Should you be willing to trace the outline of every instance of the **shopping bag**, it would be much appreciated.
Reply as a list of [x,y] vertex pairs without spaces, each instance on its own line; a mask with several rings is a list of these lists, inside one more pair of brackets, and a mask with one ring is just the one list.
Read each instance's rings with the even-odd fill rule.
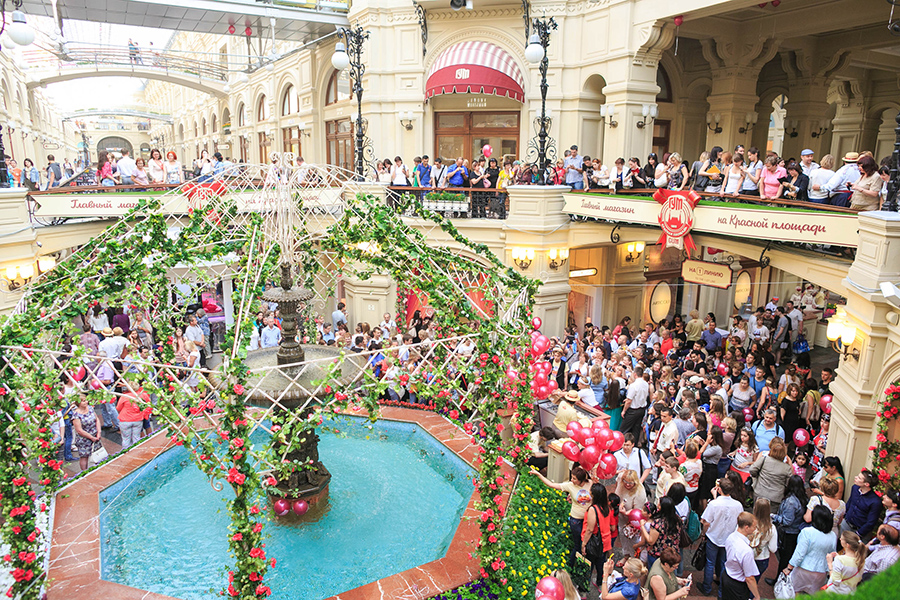
[[795,593],[791,577],[783,572],[781,572],[776,581],[774,588],[774,592],[776,600],[793,600],[795,597]]

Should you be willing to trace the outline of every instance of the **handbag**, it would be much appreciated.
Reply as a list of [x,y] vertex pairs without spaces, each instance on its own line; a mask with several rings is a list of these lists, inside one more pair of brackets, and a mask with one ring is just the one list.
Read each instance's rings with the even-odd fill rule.
[[810,348],[808,342],[803,334],[799,334],[797,339],[793,345],[793,350],[795,354],[800,354],[809,352]]
[[688,534],[686,525],[680,522],[679,527],[679,548],[686,548],[691,546],[693,542]]
[[599,531],[599,523],[600,515],[596,505],[592,507],[594,509],[598,525],[598,530],[596,534],[592,534],[585,547],[585,556],[592,562],[597,562],[602,556],[604,550],[602,536]]
[[783,572],[781,572],[776,581],[774,588],[774,592],[776,600],[792,600],[796,596],[791,578]]
[[92,447],[92,452],[90,456],[90,464],[95,466],[106,460],[109,456],[107,451],[100,442],[95,442],[94,446],[99,446],[95,448]]
[[700,542],[691,559],[691,565],[695,570],[702,571],[705,569],[707,558],[706,560],[707,545],[708,541],[705,535],[701,535]]

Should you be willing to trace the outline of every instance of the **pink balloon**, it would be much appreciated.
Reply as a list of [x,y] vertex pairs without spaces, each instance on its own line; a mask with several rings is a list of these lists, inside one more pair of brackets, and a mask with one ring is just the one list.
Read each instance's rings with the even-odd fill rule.
[[596,432],[595,437],[597,441],[597,445],[603,450],[607,450],[613,440],[612,432],[608,429],[602,429]]
[[827,403],[822,409],[823,413],[827,414],[831,414],[832,410],[832,403]]
[[810,438],[809,434],[806,430],[802,429],[797,429],[794,433],[793,438],[794,442],[797,447],[803,447],[808,444]]
[[535,330],[537,330],[541,328],[542,324],[542,320],[538,317],[534,317],[532,320],[532,325]]
[[84,366],[81,366],[77,371],[74,376],[75,381],[82,381],[86,374],[86,370]]
[[533,331],[531,334],[531,338],[532,342],[533,342],[542,334],[538,331]]
[[575,461],[579,461],[581,452],[578,447],[577,443],[570,441],[568,441],[563,444],[562,448],[562,452],[563,456],[569,460]]
[[550,347],[551,343],[548,337],[544,335],[540,335],[535,341],[535,344],[538,345],[540,353],[546,352]]
[[538,386],[544,385],[548,383],[548,377],[543,372],[539,372],[534,375],[533,380]]
[[718,365],[716,370],[718,374],[724,377],[728,375],[729,370],[727,365],[723,362]]
[[516,380],[518,376],[518,372],[512,367],[509,367],[506,372],[507,377],[511,380]]
[[280,517],[287,515],[290,510],[290,505],[289,501],[283,498],[280,498],[274,501],[273,506],[275,514]]
[[590,469],[599,462],[602,452],[600,448],[595,445],[587,445],[581,453],[580,462],[586,469]]
[[292,504],[292,510],[296,515],[301,516],[305,514],[309,509],[309,504],[304,500],[295,500]]
[[833,401],[833,396],[829,394],[826,394],[821,397],[820,402],[820,407],[825,414],[830,414],[831,410],[831,406],[830,406]]
[[637,509],[634,509],[628,513],[628,519],[630,524],[636,527],[640,526],[639,525],[640,521],[643,517],[641,510]]
[[550,379],[552,380],[549,380],[547,385],[550,389],[550,392],[556,391],[559,387],[557,381],[554,379]]
[[486,158],[490,158],[490,157],[492,153],[492,148],[489,144],[485,144],[482,149],[482,153],[485,157]]
[[622,448],[624,444],[624,434],[619,431],[612,431],[613,439],[611,444],[608,449],[609,452],[616,452]]
[[606,420],[602,418],[596,418],[592,423],[592,428],[597,431],[604,430],[609,430],[609,426]]
[[556,578],[548,575],[539,581],[536,587],[536,591],[540,592],[551,600],[565,600],[565,589],[560,581]]
[[577,421],[570,421],[566,427],[566,430],[570,437],[572,436],[575,431],[582,429],[581,424]]
[[586,447],[595,445],[597,443],[596,436],[593,430],[585,428],[584,440],[583,445]]
[[100,381],[99,380],[95,378],[96,379],[92,379],[90,383],[91,387],[95,390],[99,390],[100,389],[102,385]]

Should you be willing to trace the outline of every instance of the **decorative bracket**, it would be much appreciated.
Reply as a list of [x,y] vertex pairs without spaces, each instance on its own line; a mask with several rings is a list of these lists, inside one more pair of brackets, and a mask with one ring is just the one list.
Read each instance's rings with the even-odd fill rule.
[[427,50],[427,41],[428,37],[427,22],[427,10],[417,2],[413,0],[413,4],[415,8],[418,21],[421,31],[423,57],[425,57]]
[[610,239],[613,244],[619,244],[620,238],[618,231],[622,226],[621,224],[616,224],[613,228],[610,234]]
[[767,268],[770,264],[770,258],[766,254],[769,250],[771,246],[772,242],[770,239],[767,243],[760,256],[759,261],[761,268]]

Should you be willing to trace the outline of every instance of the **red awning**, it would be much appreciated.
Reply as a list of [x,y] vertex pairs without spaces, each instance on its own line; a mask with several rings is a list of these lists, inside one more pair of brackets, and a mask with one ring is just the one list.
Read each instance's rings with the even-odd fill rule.
[[443,52],[432,66],[429,72],[426,85],[426,99],[440,94],[461,93],[473,93],[488,94],[509,97],[524,103],[524,79],[518,66],[512,57],[505,51],[490,43],[477,41],[469,41],[456,44]]

